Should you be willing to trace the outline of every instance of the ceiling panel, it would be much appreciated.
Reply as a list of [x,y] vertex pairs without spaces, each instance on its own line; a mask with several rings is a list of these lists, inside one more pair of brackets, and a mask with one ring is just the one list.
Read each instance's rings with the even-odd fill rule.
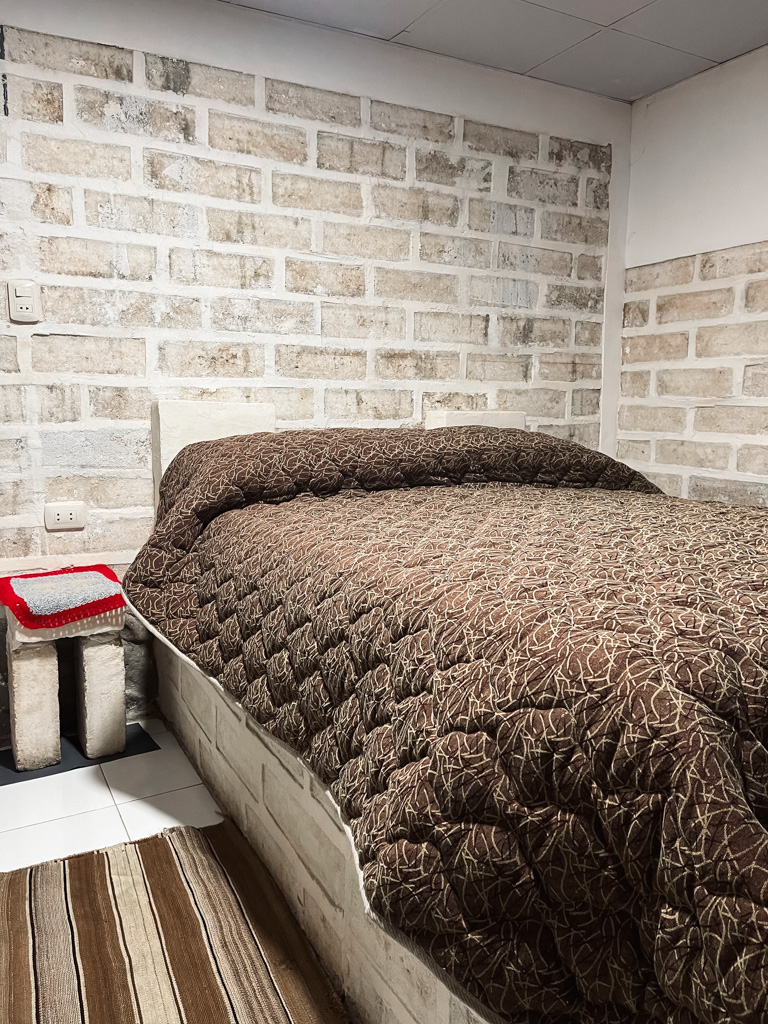
[[588,22],[520,0],[447,0],[421,17],[407,30],[396,37],[396,42],[519,73],[523,73],[597,31],[596,26]]
[[768,0],[657,0],[653,4],[631,15],[615,25],[617,29],[705,57],[716,62],[725,61],[768,43]]
[[437,0],[367,0],[234,0],[235,5],[246,7],[330,27],[388,39],[399,32],[435,4]]
[[607,26],[648,5],[654,0],[529,0],[531,3],[593,22],[599,25]]
[[530,76],[596,93],[631,101],[650,94],[713,66],[713,62],[647,40],[607,29],[547,61],[532,71]]

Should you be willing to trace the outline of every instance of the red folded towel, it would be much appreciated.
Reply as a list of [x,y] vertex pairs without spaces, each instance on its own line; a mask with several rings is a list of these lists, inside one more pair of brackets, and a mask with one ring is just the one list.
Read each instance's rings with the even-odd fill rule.
[[124,607],[125,603],[120,583],[114,572],[105,564],[83,567],[75,567],[28,575],[0,577],[0,600],[13,614],[21,625],[29,629],[48,629],[62,626]]

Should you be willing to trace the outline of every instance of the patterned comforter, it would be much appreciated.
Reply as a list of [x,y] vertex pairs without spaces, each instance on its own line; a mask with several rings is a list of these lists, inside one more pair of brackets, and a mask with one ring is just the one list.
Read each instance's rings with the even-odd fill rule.
[[449,430],[331,430],[248,436],[192,445],[175,458],[164,479],[156,530],[126,575],[126,591],[141,613],[238,698],[262,725],[298,750],[333,791],[352,826],[371,904],[418,943],[468,990],[514,1024],[641,1022],[766,1024],[768,1002],[768,512],[664,498],[642,476],[602,455],[541,435],[474,427]]

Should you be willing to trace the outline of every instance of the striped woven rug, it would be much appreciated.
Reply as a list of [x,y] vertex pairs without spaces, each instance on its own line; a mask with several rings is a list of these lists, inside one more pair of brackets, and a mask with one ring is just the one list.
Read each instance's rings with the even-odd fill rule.
[[236,828],[227,821],[208,829],[178,828],[148,839],[0,875],[0,1023],[5,1024],[339,1024],[347,1019],[279,890]]

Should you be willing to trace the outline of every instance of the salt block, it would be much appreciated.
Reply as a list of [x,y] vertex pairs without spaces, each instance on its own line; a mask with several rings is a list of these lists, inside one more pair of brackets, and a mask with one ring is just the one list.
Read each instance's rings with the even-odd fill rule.
[[77,677],[78,733],[81,746],[86,757],[95,758],[120,753],[125,749],[126,739],[125,674],[123,651],[120,634],[115,632],[77,638]]
[[8,633],[8,676],[12,747],[16,768],[20,770],[35,770],[59,763],[61,759],[58,694],[59,686],[57,653],[54,642],[43,642],[32,645],[15,645]]

